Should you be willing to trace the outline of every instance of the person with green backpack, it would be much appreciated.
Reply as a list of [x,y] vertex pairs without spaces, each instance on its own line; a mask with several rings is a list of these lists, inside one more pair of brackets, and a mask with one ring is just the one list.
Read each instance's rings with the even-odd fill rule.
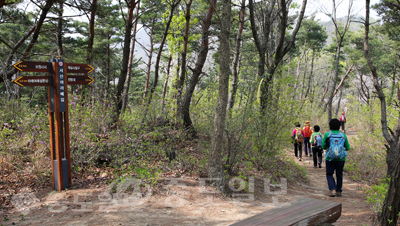
[[323,151],[322,146],[322,139],[323,135],[320,132],[320,127],[317,125],[314,126],[314,131],[315,131],[311,136],[310,142],[312,147],[313,158],[314,168],[316,168],[318,162],[318,167],[321,168],[322,160],[322,155]]
[[[332,197],[336,196],[341,197],[343,181],[343,170],[348,150],[350,150],[350,145],[347,136],[339,131],[341,123],[338,119],[332,119],[329,124],[330,131],[325,134],[322,140],[322,148],[327,150],[325,158],[326,162],[326,174],[328,185],[330,191],[329,196]],[[333,175],[334,173],[336,173],[336,183]]]

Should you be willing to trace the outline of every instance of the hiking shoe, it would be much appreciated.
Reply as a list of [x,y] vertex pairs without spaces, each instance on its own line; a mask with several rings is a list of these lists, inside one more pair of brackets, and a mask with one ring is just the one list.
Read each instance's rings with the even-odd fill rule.
[[310,154],[310,157],[312,157],[312,154]]
[[341,192],[336,192],[336,197],[341,197]]
[[300,159],[299,157],[299,161],[302,161],[301,157]]
[[321,163],[320,164],[319,162],[318,167],[321,168]]
[[329,197],[335,197],[336,195],[336,190],[331,190],[329,194]]

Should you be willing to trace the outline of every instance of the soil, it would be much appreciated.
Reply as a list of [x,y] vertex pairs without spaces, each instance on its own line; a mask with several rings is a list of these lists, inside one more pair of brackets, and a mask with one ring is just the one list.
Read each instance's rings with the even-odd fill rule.
[[[29,205],[23,205],[8,212],[0,212],[0,225],[144,225],[229,225],[269,209],[278,207],[288,202],[304,197],[319,199],[342,203],[342,215],[334,225],[372,225],[372,207],[366,203],[366,196],[363,192],[363,185],[350,180],[344,172],[344,183],[342,197],[328,197],[328,191],[324,167],[314,169],[311,157],[305,157],[302,161],[294,160],[300,165],[306,167],[310,180],[306,183],[289,184],[286,193],[283,188],[270,189],[276,194],[264,194],[264,182],[259,178],[255,178],[254,198],[243,192],[227,195],[215,194],[215,190],[202,184],[202,179],[176,174],[165,175],[153,191],[143,186],[125,189],[127,187],[119,187],[116,191],[110,190],[110,185],[102,184],[95,187],[84,189],[75,187],[63,192],[52,192],[48,190],[43,190],[38,193],[27,193],[24,203]],[[17,200],[12,200],[17,204],[22,203]],[[294,157],[292,151],[287,154]],[[123,185],[133,184],[127,181]],[[350,130],[348,134],[354,134]],[[113,192],[113,196],[108,195]]]

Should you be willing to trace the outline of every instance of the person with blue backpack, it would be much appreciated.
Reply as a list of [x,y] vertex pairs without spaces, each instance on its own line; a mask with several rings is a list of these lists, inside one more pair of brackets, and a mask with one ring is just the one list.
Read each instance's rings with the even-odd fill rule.
[[320,132],[320,127],[317,125],[315,125],[314,128],[314,132],[311,136],[310,143],[312,147],[313,158],[314,168],[317,168],[317,164],[318,162],[318,167],[321,168],[322,160],[322,155],[323,151],[322,146],[322,139],[323,135]]
[[[329,196],[332,197],[336,196],[340,198],[342,193],[343,177],[343,170],[348,150],[350,150],[350,145],[348,141],[347,136],[339,131],[341,124],[338,119],[332,119],[329,124],[330,131],[325,134],[322,140],[322,148],[326,150],[326,154],[325,158],[326,162],[326,174],[328,185],[330,191]],[[336,173],[336,183],[333,175],[334,173]]]

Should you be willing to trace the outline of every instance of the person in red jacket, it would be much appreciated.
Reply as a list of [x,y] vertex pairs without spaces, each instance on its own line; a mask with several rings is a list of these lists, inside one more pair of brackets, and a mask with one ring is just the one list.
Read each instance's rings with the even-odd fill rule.
[[310,126],[310,122],[308,121],[305,122],[305,127],[303,128],[304,134],[304,141],[305,151],[305,155],[308,156],[308,153],[312,158],[312,152],[310,143],[310,139],[313,132]]
[[341,127],[343,131],[344,132],[345,132],[345,128],[346,118],[344,113],[343,112],[339,120],[340,122]]

